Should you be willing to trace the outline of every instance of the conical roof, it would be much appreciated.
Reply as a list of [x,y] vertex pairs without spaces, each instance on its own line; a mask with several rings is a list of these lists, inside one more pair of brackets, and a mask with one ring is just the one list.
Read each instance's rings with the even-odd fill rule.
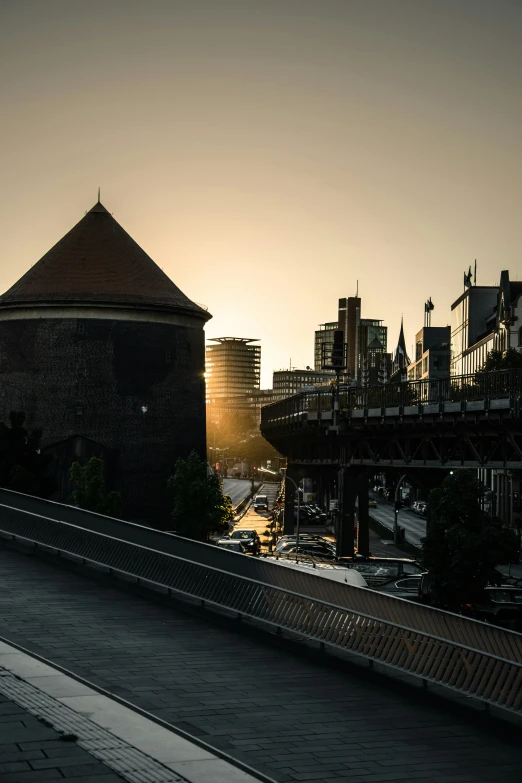
[[0,306],[5,305],[36,303],[83,303],[130,304],[189,313],[207,320],[210,315],[186,296],[124,230],[99,201],[76,225],[0,298]]

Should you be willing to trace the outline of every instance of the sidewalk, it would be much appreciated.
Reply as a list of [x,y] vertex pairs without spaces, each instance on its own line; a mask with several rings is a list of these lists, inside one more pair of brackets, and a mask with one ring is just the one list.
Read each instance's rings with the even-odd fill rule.
[[18,704],[0,694],[0,780],[4,783],[53,783],[71,778],[76,783],[121,783],[126,780],[90,753],[78,745],[73,735],[65,735],[50,727]]
[[0,640],[0,782],[5,783],[54,783],[69,778],[75,783],[226,783],[254,783],[267,777],[253,775],[217,755],[206,744],[154,719],[142,710],[137,709],[62,672],[51,665]]

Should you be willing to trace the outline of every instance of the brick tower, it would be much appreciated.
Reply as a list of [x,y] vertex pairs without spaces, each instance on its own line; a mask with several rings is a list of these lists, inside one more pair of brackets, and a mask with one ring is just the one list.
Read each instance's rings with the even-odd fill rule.
[[42,445],[54,453],[56,473],[60,488],[57,498],[65,501],[69,492],[68,469],[71,461],[94,454],[105,457],[110,487],[121,491],[127,517],[165,525],[170,507],[165,484],[178,456],[185,456],[193,449],[205,456],[204,324],[211,316],[202,308],[188,299],[126,232],[99,201],[83,218],[0,298],[0,420],[7,421],[10,410],[25,410],[27,426],[43,429]]

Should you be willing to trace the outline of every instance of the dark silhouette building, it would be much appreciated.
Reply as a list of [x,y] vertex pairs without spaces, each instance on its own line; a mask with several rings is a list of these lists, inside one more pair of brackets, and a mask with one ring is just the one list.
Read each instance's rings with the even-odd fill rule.
[[109,484],[121,492],[127,517],[158,522],[167,519],[169,501],[166,484],[178,456],[185,456],[193,449],[205,457],[204,323],[211,317],[206,310],[189,300],[125,231],[99,201],[93,208],[0,299],[0,420],[6,421],[11,410],[25,410],[27,428],[39,427],[43,432],[42,445],[54,454],[61,501],[68,483],[63,475],[73,457],[97,453],[110,461]]

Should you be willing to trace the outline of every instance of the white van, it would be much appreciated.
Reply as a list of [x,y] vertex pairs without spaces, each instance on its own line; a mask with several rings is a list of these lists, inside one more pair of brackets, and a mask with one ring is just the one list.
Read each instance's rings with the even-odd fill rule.
[[273,558],[267,557],[266,559],[276,563],[281,566],[292,568],[324,578],[358,587],[368,587],[367,582],[363,575],[354,569],[345,567],[330,563],[325,563],[297,562],[293,560],[282,558]]
[[255,511],[264,511],[262,510],[269,511],[268,502],[268,497],[265,495],[257,495],[254,500],[253,507]]

